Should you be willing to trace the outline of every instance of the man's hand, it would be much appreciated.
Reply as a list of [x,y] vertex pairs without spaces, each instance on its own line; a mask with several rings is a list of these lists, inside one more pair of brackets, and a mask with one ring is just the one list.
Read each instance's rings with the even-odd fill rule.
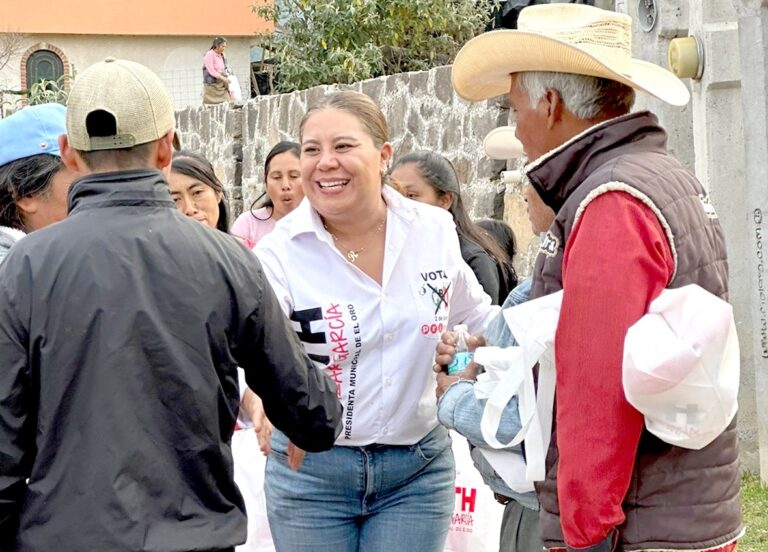
[[259,446],[260,449],[265,456],[270,454],[271,450],[270,445],[270,440],[273,426],[266,416],[261,399],[250,389],[246,389],[241,402],[241,406],[253,424],[253,428],[256,433]]
[[475,381],[479,367],[476,363],[471,362],[464,371],[456,375],[449,375],[444,372],[442,366],[435,364],[432,369],[438,373],[436,377],[437,381],[436,396],[438,400],[444,394],[448,387],[457,381],[464,380]]

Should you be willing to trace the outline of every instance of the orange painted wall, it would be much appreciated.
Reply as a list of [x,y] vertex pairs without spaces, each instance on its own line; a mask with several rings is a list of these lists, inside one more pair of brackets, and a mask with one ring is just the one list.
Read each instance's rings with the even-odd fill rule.
[[254,0],[58,0],[32,4],[20,1],[4,0],[0,22],[0,32],[7,31],[34,34],[158,35],[249,36],[262,31],[271,30],[272,25],[259,18],[251,9]]

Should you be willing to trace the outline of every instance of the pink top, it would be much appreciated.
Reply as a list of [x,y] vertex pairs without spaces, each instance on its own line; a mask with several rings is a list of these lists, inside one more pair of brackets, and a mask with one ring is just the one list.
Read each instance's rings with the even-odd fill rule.
[[[253,210],[253,215],[249,210],[238,216],[231,228],[230,233],[240,237],[251,242],[255,245],[261,238],[272,231],[275,227],[276,221],[273,217],[270,217],[270,210],[265,207]],[[257,220],[256,216],[260,219],[266,220]]]
[[217,53],[213,50],[208,50],[203,58],[204,65],[212,77],[217,78],[224,72],[226,68],[224,58],[222,54]]

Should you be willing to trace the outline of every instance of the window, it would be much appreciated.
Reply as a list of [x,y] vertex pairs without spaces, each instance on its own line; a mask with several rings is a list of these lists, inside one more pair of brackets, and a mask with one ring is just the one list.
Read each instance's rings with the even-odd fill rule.
[[61,57],[52,51],[41,49],[32,53],[27,60],[26,75],[27,89],[33,84],[39,82],[44,79],[54,81],[62,77],[64,73],[64,65]]

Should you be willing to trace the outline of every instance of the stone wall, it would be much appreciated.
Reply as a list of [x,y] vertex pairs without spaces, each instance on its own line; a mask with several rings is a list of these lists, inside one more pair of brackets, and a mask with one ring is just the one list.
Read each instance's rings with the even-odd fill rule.
[[[506,168],[504,162],[490,160],[483,153],[482,143],[488,131],[508,123],[509,111],[499,100],[475,103],[464,102],[454,93],[450,80],[450,67],[440,67],[430,71],[408,73],[378,78],[348,86],[321,86],[289,94],[268,96],[251,99],[241,107],[223,105],[184,109],[176,115],[183,147],[200,151],[210,159],[227,188],[233,212],[237,214],[247,208],[264,190],[263,161],[271,146],[281,140],[298,140],[298,128],[302,117],[309,106],[328,93],[344,88],[360,91],[370,96],[382,109],[388,121],[395,157],[415,149],[429,149],[443,154],[454,163],[464,187],[463,194],[472,218],[502,218],[505,213],[504,186],[499,183],[499,173]],[[522,212],[523,222],[519,222],[520,209],[506,210],[516,214],[515,227],[522,242],[528,244],[531,238],[523,208]],[[522,255],[521,270],[527,272],[529,255]],[[522,206],[522,200],[514,193],[506,199]]]

